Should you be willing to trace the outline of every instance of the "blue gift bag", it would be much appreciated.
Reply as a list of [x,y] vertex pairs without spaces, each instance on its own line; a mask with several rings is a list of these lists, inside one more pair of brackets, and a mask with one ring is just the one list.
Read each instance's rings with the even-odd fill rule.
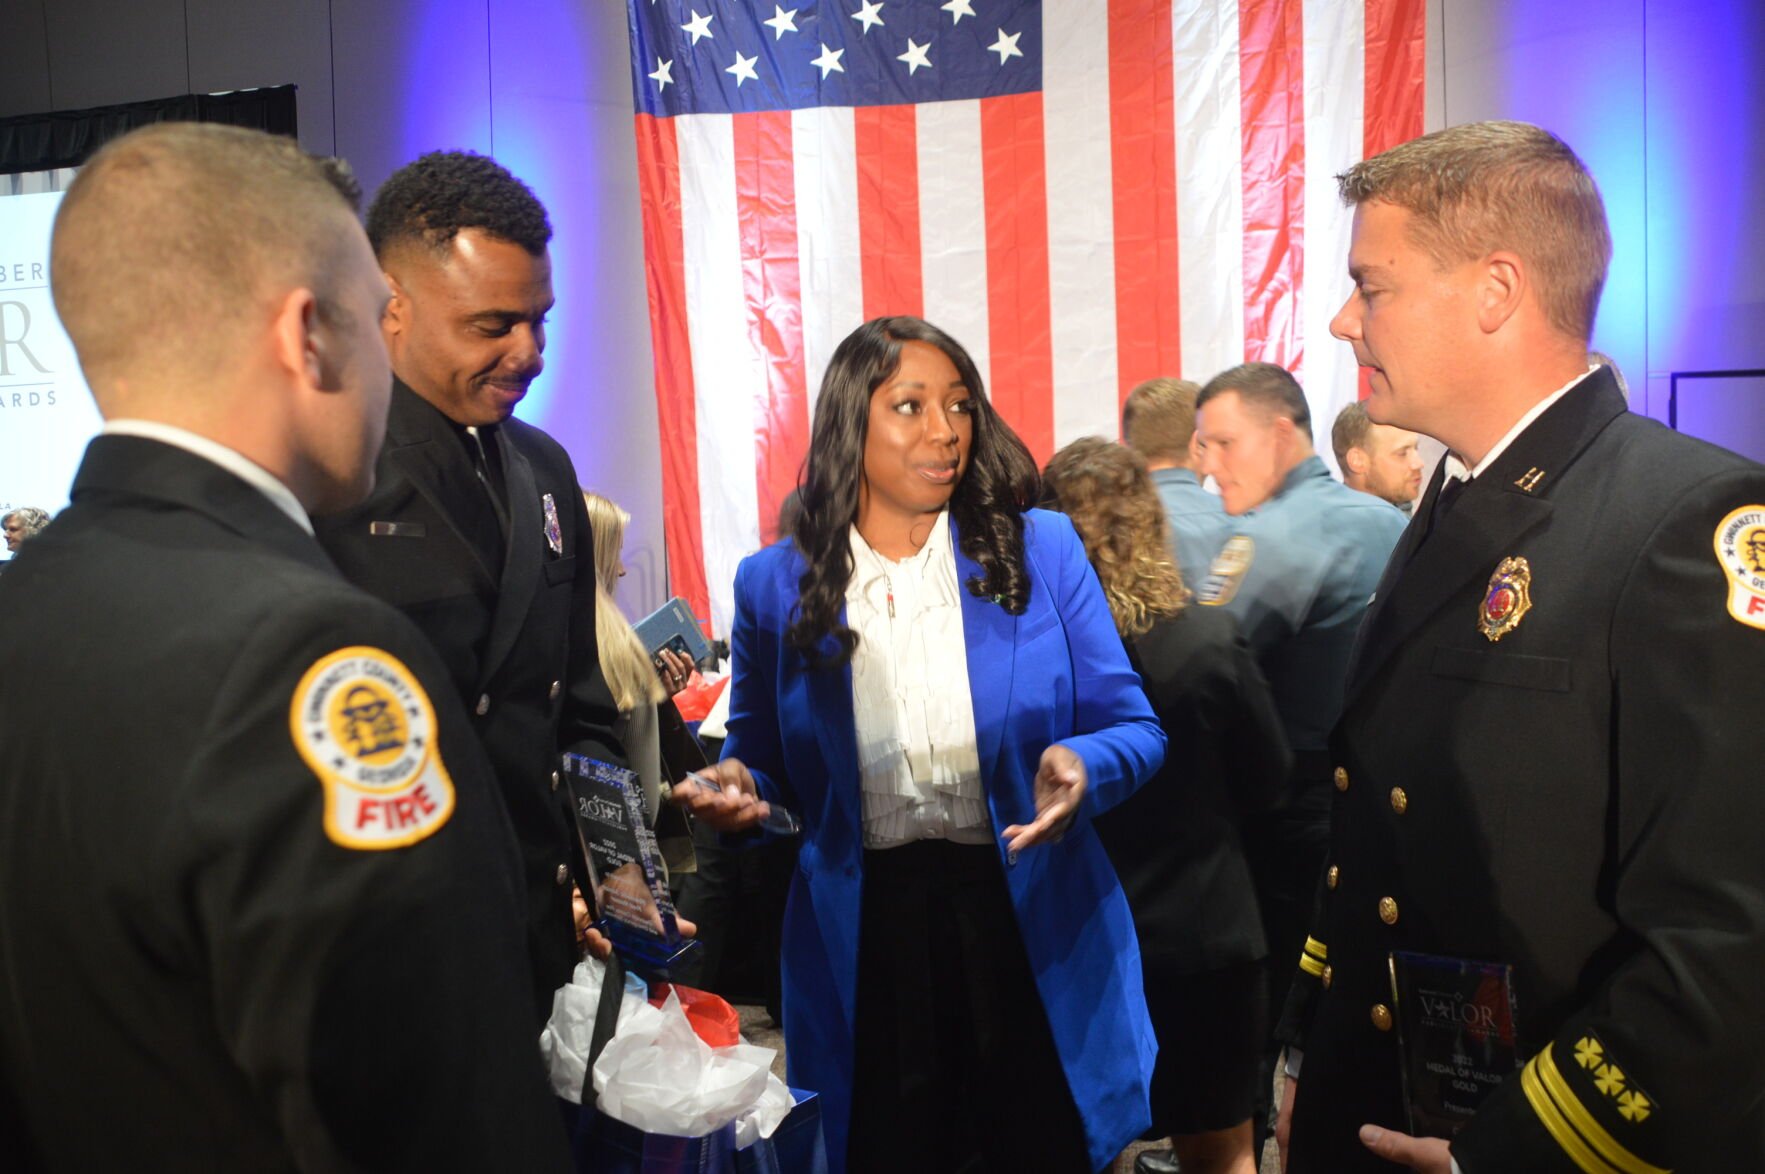
[[827,1174],[828,1169],[818,1095],[793,1088],[796,1104],[770,1138],[762,1139],[741,1150],[735,1149],[733,1124],[704,1137],[686,1138],[645,1132],[596,1111],[563,1101],[558,1102],[571,1135],[575,1169],[583,1174]]
[[645,1132],[589,1108],[579,1110],[572,1146],[576,1171],[595,1174],[734,1174],[736,1169],[734,1125],[729,1125],[706,1136],[690,1138]]
[[575,1169],[583,1174],[828,1174],[819,1098],[815,1093],[791,1089],[795,1104],[770,1139],[763,1139],[737,1152],[733,1123],[705,1136],[691,1138],[645,1132],[595,1110],[592,1067],[612,1035],[624,981],[623,968],[616,957],[609,964],[583,1082],[581,1106],[561,1099],[558,1103],[570,1138]]
[[791,1089],[796,1104],[771,1137],[754,1143],[735,1153],[735,1170],[740,1174],[826,1174],[828,1167],[822,1126],[820,1101],[817,1093]]

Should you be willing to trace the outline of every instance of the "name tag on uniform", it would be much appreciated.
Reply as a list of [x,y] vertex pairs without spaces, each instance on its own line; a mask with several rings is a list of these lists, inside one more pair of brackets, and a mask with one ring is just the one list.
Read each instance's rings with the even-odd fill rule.
[[384,521],[372,521],[369,528],[372,536],[423,538],[426,534],[426,526],[421,523],[403,523]]

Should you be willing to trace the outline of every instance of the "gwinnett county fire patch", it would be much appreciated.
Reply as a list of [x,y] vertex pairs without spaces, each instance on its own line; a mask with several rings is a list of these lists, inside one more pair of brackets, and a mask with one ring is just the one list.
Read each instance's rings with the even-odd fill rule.
[[447,823],[455,804],[454,787],[438,752],[433,705],[412,672],[397,658],[380,649],[356,645],[323,656],[305,672],[295,690],[289,717],[294,746],[325,787],[324,830],[333,841],[346,848],[379,850],[408,846],[431,835]]
[[1765,630],[1765,505],[1747,505],[1731,512],[1719,523],[1714,536],[1714,546],[1717,558],[1728,579],[1727,607],[1731,615],[1743,624]]

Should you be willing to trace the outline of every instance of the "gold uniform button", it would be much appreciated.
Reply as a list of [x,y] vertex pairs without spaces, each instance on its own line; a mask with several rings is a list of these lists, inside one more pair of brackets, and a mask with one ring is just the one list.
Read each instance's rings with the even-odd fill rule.
[[1333,967],[1327,963],[1323,969],[1321,975],[1321,982],[1324,989],[1330,989],[1333,979]]
[[1334,786],[1339,792],[1346,791],[1349,785],[1349,779],[1347,771],[1344,767],[1338,766],[1334,772]]
[[1407,795],[1402,787],[1392,787],[1390,794],[1390,801],[1392,809],[1396,814],[1401,815],[1406,812],[1408,803]]
[[1399,918],[1399,912],[1397,902],[1389,896],[1380,898],[1378,908],[1380,920],[1388,926],[1396,924]]
[[1382,1032],[1391,1031],[1393,1024],[1392,1012],[1383,1004],[1375,1004],[1371,1009],[1370,1013],[1372,1022],[1376,1029]]
[[561,887],[569,882],[570,878],[570,874],[567,864],[560,864],[557,869],[555,876],[556,884]]
[[1335,865],[1331,865],[1328,870],[1326,876],[1326,884],[1328,889],[1333,890],[1338,886],[1340,872],[1339,867]]
[[550,776],[550,788],[553,792],[557,791],[560,785],[560,772],[553,770]]
[[549,695],[550,700],[557,700],[561,693],[561,681],[555,680],[550,684]]

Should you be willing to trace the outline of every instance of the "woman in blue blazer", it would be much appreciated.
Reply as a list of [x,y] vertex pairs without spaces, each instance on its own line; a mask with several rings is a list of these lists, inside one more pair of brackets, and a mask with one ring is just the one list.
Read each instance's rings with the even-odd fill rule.
[[1128,659],[1082,545],[1065,517],[1031,508],[1038,476],[1028,451],[986,401],[975,364],[953,338],[915,318],[869,321],[837,348],[820,391],[794,535],[744,560],[736,576],[731,709],[719,793],[683,787],[675,795],[721,831],[751,828],[773,801],[801,815],[804,839],[783,926],[783,1014],[791,1083],[820,1092],[831,1166],[836,1170],[1097,1170],[1149,1125],[1148,1085],[1155,1055],[1131,914],[1090,820],[1129,794],[1162,764],[1165,739]]

